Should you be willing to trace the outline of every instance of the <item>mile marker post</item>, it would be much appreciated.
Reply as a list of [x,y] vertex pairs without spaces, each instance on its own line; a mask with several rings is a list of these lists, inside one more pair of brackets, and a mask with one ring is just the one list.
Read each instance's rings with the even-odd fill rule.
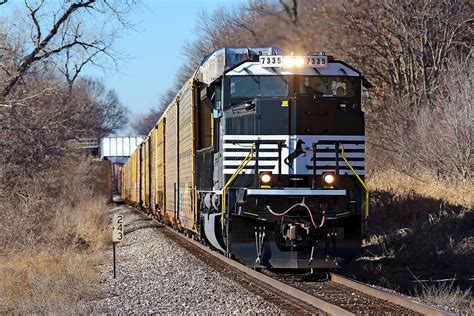
[[115,280],[116,276],[116,243],[123,241],[124,235],[124,216],[122,215],[114,214],[112,224],[113,228],[112,232],[113,252],[113,277]]

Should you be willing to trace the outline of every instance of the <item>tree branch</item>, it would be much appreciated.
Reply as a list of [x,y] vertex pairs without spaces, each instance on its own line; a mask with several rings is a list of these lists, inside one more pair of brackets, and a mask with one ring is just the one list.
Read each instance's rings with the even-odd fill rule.
[[[17,83],[24,75],[34,62],[38,61],[51,55],[52,54],[58,53],[62,50],[55,50],[51,52],[43,54],[39,59],[38,54],[45,49],[50,42],[57,34],[61,26],[65,24],[73,13],[78,10],[82,8],[92,8],[92,6],[97,0],[87,0],[87,1],[75,3],[71,4],[68,8],[62,15],[54,24],[48,33],[48,35],[42,40],[39,43],[23,60],[20,65],[17,69],[16,74],[10,79],[5,87],[2,92],[2,97],[6,98],[10,93]],[[77,42],[72,45],[64,45],[63,48],[64,49],[75,45],[79,43]]]

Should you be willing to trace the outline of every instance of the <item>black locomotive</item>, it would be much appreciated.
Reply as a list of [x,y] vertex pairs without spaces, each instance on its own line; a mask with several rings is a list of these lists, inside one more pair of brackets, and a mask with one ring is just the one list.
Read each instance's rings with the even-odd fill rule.
[[197,152],[198,170],[197,189],[201,197],[200,210],[202,233],[214,247],[253,267],[282,268],[330,268],[339,266],[341,261],[350,259],[359,253],[368,213],[366,196],[368,192],[364,182],[364,114],[361,108],[361,89],[370,85],[359,72],[345,63],[324,54],[310,54],[306,56],[281,56],[278,49],[223,49],[209,56],[195,75],[201,83],[201,97],[213,111],[213,147]]

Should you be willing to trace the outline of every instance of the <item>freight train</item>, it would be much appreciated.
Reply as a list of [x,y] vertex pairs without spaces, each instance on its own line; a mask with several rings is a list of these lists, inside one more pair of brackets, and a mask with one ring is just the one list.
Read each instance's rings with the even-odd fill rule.
[[215,51],[206,58],[166,109],[154,128],[122,169],[121,195],[126,202],[146,210],[165,223],[198,239],[215,249],[251,267],[275,269],[321,269],[336,268],[359,254],[368,218],[368,190],[364,182],[365,127],[361,101],[362,90],[371,86],[360,72],[344,62],[322,53],[310,53],[306,55],[284,55],[279,48],[225,48]]

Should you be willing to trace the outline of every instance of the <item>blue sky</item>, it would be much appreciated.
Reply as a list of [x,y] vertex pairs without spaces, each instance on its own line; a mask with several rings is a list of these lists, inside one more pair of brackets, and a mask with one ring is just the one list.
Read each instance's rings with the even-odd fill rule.
[[[132,117],[140,113],[145,113],[158,101],[160,96],[173,84],[178,68],[185,60],[182,53],[185,43],[194,40],[197,35],[197,23],[200,12],[205,11],[210,12],[219,7],[231,7],[248,0],[141,0],[139,4],[129,17],[133,28],[125,31],[115,42],[114,49],[122,56],[126,57],[120,61],[116,70],[109,67],[105,70],[91,66],[84,68],[82,75],[102,79],[107,87],[116,90],[123,104],[130,109]],[[0,15],[9,18],[14,24],[17,10],[25,11],[23,0],[9,0],[2,8]],[[55,4],[55,1],[66,1],[64,0],[47,0],[46,4]]]
[[119,72],[112,70],[103,71],[98,69],[88,68],[84,74],[103,79],[107,87],[112,88],[116,90],[123,104],[127,106],[133,114],[144,113],[156,103],[160,95],[172,85],[178,68],[184,61],[182,50],[185,43],[196,38],[196,26],[199,14],[202,10],[209,11],[220,6],[232,6],[245,0],[174,0],[150,0],[142,2],[143,6],[130,16],[135,30],[130,30],[116,41],[115,49],[130,58],[119,64]]

